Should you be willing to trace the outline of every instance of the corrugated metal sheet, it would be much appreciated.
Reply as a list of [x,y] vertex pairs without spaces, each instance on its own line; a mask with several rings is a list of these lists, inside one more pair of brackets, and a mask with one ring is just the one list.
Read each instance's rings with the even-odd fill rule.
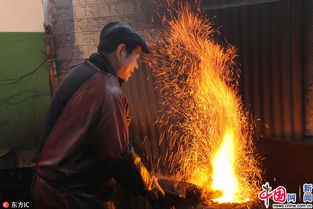
[[304,91],[305,99],[305,135],[308,136],[313,136],[313,99],[312,101],[313,95],[313,1],[309,0],[307,0],[305,6],[305,25],[304,23],[305,28],[304,57],[305,79],[304,83],[305,83]]
[[215,25],[222,25],[221,32],[231,44],[235,45],[238,49],[239,56],[238,58],[242,71],[240,83],[245,106],[252,111],[255,116],[259,120],[257,124],[261,132],[268,137],[283,138],[291,140],[299,140],[303,138],[304,131],[303,94],[303,58],[302,54],[303,48],[303,27],[300,25],[303,23],[301,10],[303,6],[304,1],[285,0],[281,1],[247,6],[235,7],[224,9],[210,10],[206,11],[209,17],[215,16]]
[[[304,131],[303,94],[303,67],[302,44],[303,40],[301,7],[303,6],[303,1],[284,0],[286,1],[275,1],[268,3],[212,10],[206,11],[209,17],[215,16],[215,24],[218,26],[223,25],[220,29],[223,37],[238,48],[239,57],[238,58],[242,71],[240,83],[240,88],[246,108],[250,110],[258,120],[257,124],[260,131],[264,136],[269,137],[282,138],[290,140],[298,140],[302,139]],[[129,100],[133,117],[134,115],[131,131],[133,137],[140,145],[144,140],[144,151],[155,154],[151,156],[157,156],[157,150],[154,150],[161,135],[161,131],[153,126],[155,120],[161,107],[157,104],[158,96],[154,90],[153,78],[149,69],[140,69],[125,87],[126,94]]]
[[[155,91],[154,80],[151,70],[147,67],[145,65],[141,65],[140,70],[136,71],[135,75],[132,77],[128,83],[124,84],[123,89],[129,102],[131,112],[132,120],[130,131],[131,137],[139,146],[141,146],[139,150],[143,150],[143,155],[148,154],[144,157],[158,156],[158,142],[162,132],[159,128],[155,126],[155,122],[159,116],[159,111],[161,110],[161,106],[159,104],[158,92]],[[148,159],[148,164],[152,163],[153,159]]]

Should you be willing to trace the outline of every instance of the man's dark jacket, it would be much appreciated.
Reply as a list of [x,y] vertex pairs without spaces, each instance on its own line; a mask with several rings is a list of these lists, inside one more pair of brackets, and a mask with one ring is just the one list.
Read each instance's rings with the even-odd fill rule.
[[[113,70],[107,61],[100,59],[100,63],[97,63],[97,58],[93,63],[91,58],[72,70],[63,81],[60,85],[55,94],[50,105],[45,123],[44,123],[40,145],[35,158],[36,165],[34,169],[36,176],[33,186],[34,198],[35,204],[37,209],[90,209],[101,209],[106,208],[104,202],[110,199],[114,183],[112,170],[109,165],[121,157],[126,152],[128,144],[128,104],[122,91],[120,81],[114,74]],[[101,56],[97,54],[98,61]]]

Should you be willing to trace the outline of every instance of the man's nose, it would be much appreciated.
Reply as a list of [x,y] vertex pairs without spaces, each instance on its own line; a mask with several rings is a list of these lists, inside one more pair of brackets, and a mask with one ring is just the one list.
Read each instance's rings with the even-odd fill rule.
[[138,61],[135,66],[135,70],[137,70],[139,67]]

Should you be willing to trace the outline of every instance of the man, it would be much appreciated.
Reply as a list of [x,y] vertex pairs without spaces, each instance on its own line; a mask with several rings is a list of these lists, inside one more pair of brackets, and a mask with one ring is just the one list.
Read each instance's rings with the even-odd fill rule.
[[145,40],[133,29],[129,26],[118,22],[112,22],[105,26],[100,35],[100,41],[98,47],[98,53],[93,54],[83,63],[73,69],[61,83],[52,99],[42,131],[40,144],[34,159],[35,165],[34,170],[35,176],[33,186],[34,203],[37,209],[100,209],[109,208],[107,202],[111,200],[114,194],[115,185],[120,184],[133,193],[153,198],[157,198],[164,193],[155,180],[144,167],[140,159],[129,145],[128,136],[128,105],[121,88],[122,81],[127,81],[138,67],[138,60],[142,52],[149,53]]

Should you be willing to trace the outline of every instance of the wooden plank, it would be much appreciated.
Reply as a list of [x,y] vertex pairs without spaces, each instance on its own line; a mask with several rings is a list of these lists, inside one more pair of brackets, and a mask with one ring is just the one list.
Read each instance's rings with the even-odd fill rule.
[[237,7],[251,5],[267,3],[282,1],[282,0],[243,0],[204,0],[202,2],[202,8],[209,10],[222,9],[233,7]]
[[50,84],[51,95],[53,95],[55,92],[57,88],[60,81],[60,79],[57,74],[55,61],[55,57],[56,57],[54,48],[53,35],[52,30],[50,25],[45,25],[45,52],[47,57],[49,58],[48,61],[49,71],[48,69]]

